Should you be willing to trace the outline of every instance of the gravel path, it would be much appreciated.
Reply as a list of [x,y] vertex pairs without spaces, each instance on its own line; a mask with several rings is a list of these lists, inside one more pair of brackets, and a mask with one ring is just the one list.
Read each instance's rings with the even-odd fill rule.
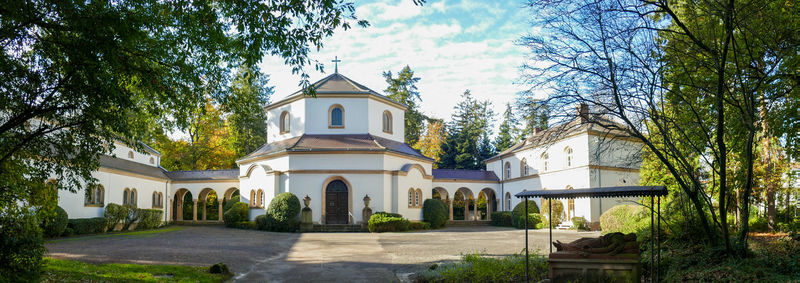
[[[46,243],[50,257],[75,259],[88,262],[103,263],[113,262],[120,263],[171,264],[204,266],[219,262],[225,262],[235,274],[233,281],[250,282],[284,282],[288,281],[317,282],[391,282],[432,263],[459,259],[461,254],[478,252],[489,255],[508,255],[522,251],[524,244],[524,230],[495,227],[456,227],[424,232],[388,233],[375,234],[363,233],[279,233],[224,228],[220,226],[184,226],[181,230],[141,235],[75,238]],[[531,230],[529,235],[531,250],[545,251],[547,247],[548,230]],[[569,241],[582,237],[597,237],[598,232],[553,231],[554,240]]]

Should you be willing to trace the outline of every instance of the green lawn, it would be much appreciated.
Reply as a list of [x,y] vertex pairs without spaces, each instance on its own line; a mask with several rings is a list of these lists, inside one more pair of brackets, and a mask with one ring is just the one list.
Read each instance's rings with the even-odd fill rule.
[[163,265],[115,264],[91,264],[78,261],[47,258],[43,259],[43,269],[41,282],[221,282],[229,278],[229,275],[212,274],[208,273],[208,267],[198,267]]
[[177,226],[168,226],[162,228],[147,230],[124,232],[113,232],[100,234],[88,235],[82,235],[70,237],[52,239],[47,241],[49,243],[63,242],[94,239],[122,236],[141,237],[152,237],[158,234],[181,230],[185,227]]

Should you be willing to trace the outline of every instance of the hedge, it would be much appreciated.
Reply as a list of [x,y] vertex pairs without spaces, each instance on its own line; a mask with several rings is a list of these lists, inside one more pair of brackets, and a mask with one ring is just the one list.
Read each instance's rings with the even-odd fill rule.
[[491,219],[491,224],[495,226],[499,226],[512,227],[512,213],[508,211],[496,211],[498,212],[493,212],[491,215],[492,221]]
[[102,217],[97,217],[95,218],[73,219],[68,219],[68,226],[74,234],[89,234],[102,233],[106,231],[107,223],[107,219]]
[[519,228],[524,228],[524,221],[522,223],[523,215],[528,214],[538,213],[540,212],[539,208],[534,201],[528,199],[528,209],[527,213],[524,212],[525,208],[525,202],[523,201],[516,205],[512,211],[512,216],[511,220],[514,227]]
[[[528,229],[536,229],[537,225],[541,223],[542,219],[541,215],[537,213],[532,213],[534,214],[528,214]],[[525,222],[523,222],[523,217],[525,216],[519,216],[518,220],[515,222],[520,226],[513,226],[516,228],[520,229],[524,229],[525,227]]]
[[368,224],[368,230],[371,232],[395,232],[404,231],[408,230],[409,226],[409,221],[403,218],[400,214],[381,212],[377,212],[370,217]]
[[5,282],[39,282],[38,278],[40,271],[42,255],[46,252],[40,226],[40,222],[35,214],[22,207],[12,207],[5,210],[0,220],[0,255],[0,281]]
[[408,230],[426,230],[431,229],[432,226],[431,223],[427,222],[409,222]]
[[57,237],[62,235],[67,227],[68,223],[68,215],[66,211],[62,208],[60,206],[56,206],[55,210],[55,214],[53,217],[42,222],[42,227],[45,237]]
[[248,216],[249,210],[248,204],[241,202],[237,202],[232,208],[224,213],[223,218],[224,222],[227,227],[236,227],[239,222],[246,221],[248,220]]
[[619,232],[624,233],[635,233],[643,229],[649,228],[649,212],[645,207],[637,205],[617,205],[612,207],[603,213],[600,218],[600,223],[603,233]]
[[160,226],[162,222],[163,211],[156,209],[136,209],[137,219],[138,223],[136,227],[138,229],[151,229],[156,228]]
[[[128,207],[112,203],[106,205],[104,212],[104,217],[106,220],[106,226],[109,230],[113,230],[116,225],[124,220],[128,217],[130,212]],[[76,231],[75,232],[77,234],[81,234]]]
[[573,229],[586,231],[590,229],[588,220],[583,217],[574,217],[570,220],[573,224]]
[[300,211],[300,203],[298,198],[294,194],[287,192],[278,195],[271,201],[266,212],[275,221],[268,221],[267,230],[279,232],[292,232],[299,229],[299,221],[298,219]]
[[439,228],[445,226],[448,219],[448,209],[442,200],[433,198],[435,199],[426,199],[423,204],[423,221],[430,223],[430,227],[434,229]]

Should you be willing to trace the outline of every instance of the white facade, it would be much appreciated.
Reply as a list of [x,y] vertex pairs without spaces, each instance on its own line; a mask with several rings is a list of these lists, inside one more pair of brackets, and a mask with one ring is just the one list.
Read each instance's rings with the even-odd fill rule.
[[[479,212],[476,204],[460,219],[453,219],[453,201],[449,201],[451,220],[472,220],[489,219],[492,211],[511,210],[519,201],[514,195],[525,190],[588,188],[638,184],[638,161],[629,157],[640,150],[639,143],[623,140],[605,140],[605,135],[586,126],[555,141],[541,142],[536,135],[487,161],[486,170],[464,170],[432,169],[433,161],[404,143],[404,119],[405,107],[339,74],[334,74],[314,84],[316,98],[299,92],[266,107],[269,143],[237,161],[239,168],[227,170],[186,171],[168,172],[159,166],[161,154],[145,146],[145,152],[138,152],[120,143],[116,144],[111,157],[101,158],[101,168],[94,174],[103,188],[102,200],[85,199],[83,189],[76,194],[61,190],[59,201],[71,218],[101,217],[103,213],[103,206],[109,203],[123,204],[125,195],[136,189],[136,207],[163,209],[165,221],[199,221],[217,219],[204,210],[206,197],[213,192],[219,199],[228,200],[238,190],[241,201],[250,204],[250,220],[265,213],[265,209],[277,194],[289,192],[301,199],[309,197],[313,222],[321,224],[355,224],[367,221],[362,216],[367,195],[370,200],[369,206],[372,212],[384,211],[398,213],[412,221],[422,221],[422,202],[437,195],[444,200],[452,200],[456,195],[469,200],[486,199],[488,205]],[[598,200],[576,199],[573,205],[564,204],[570,217],[584,217],[590,221],[597,221],[601,213],[620,201],[609,199]],[[185,199],[191,201],[192,213],[183,212]],[[160,202],[153,203],[153,195],[162,196]],[[192,216],[184,220],[184,214]]]

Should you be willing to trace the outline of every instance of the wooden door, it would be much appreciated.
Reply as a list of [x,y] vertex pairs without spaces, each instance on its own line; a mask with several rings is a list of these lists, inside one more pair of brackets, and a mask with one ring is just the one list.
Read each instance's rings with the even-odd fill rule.
[[326,191],[326,215],[325,224],[348,224],[349,220],[348,214],[349,210],[348,189],[345,183],[339,180],[335,180],[328,184]]

